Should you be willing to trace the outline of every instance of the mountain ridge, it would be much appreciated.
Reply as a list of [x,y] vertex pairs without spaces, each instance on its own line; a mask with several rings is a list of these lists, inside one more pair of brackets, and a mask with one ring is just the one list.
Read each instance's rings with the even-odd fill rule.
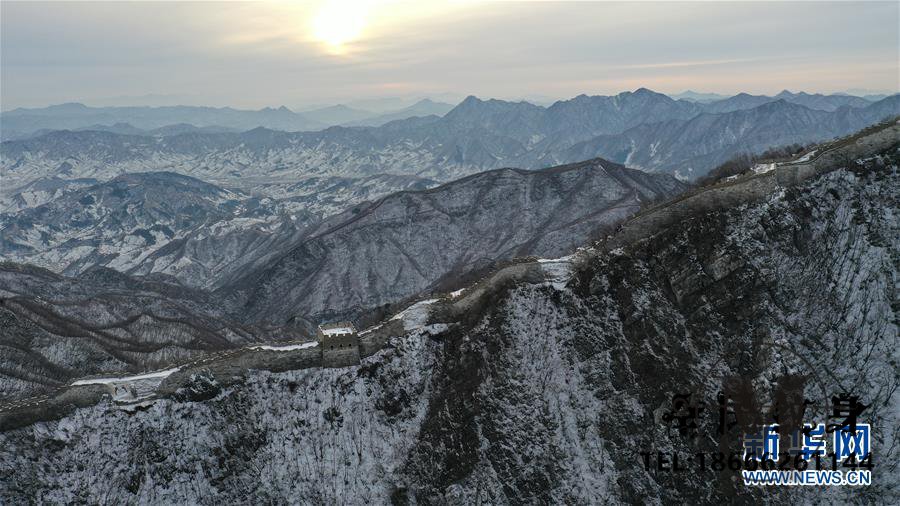
[[[638,209],[642,201],[673,195],[686,187],[669,176],[645,174],[600,159],[544,170],[498,169],[473,175],[433,188],[395,193],[346,212],[311,229],[295,246],[266,262],[248,267],[243,277],[231,281],[219,292],[233,302],[235,310],[249,316],[283,322],[297,315],[314,320],[342,318],[414,295],[449,275],[471,271],[500,260],[531,254],[561,254],[606,226]],[[487,217],[505,216],[501,228]],[[368,265],[364,258],[377,259],[376,263]],[[314,282],[324,276],[331,281]]]
[[[895,498],[897,477],[883,469],[867,489],[792,487],[764,490],[702,473],[685,473],[676,480],[648,469],[633,455],[665,448],[681,453],[742,451],[737,435],[747,430],[743,424],[721,437],[690,439],[658,421],[660,407],[668,407],[674,393],[690,392],[698,402],[714,403],[718,392],[747,391],[765,417],[773,414],[766,404],[787,386],[798,399],[819,399],[850,384],[873,394],[866,417],[876,427],[896,427],[896,326],[891,303],[891,224],[884,211],[895,206],[896,154],[839,170],[752,205],[720,210],[683,220],[646,241],[608,252],[584,252],[581,258],[533,263],[522,279],[505,281],[499,273],[458,295],[415,305],[421,311],[400,313],[386,347],[347,369],[321,369],[308,358],[296,363],[302,369],[236,375],[234,367],[212,363],[173,373],[138,410],[108,402],[62,412],[37,433],[31,426],[4,431],[10,451],[0,453],[0,468],[23,479],[0,482],[0,496],[18,502],[36,491],[17,484],[39,472],[47,494],[64,503],[84,489],[72,484],[145,462],[138,476],[92,482],[92,494],[124,500],[136,494],[151,494],[163,501],[209,496],[238,500],[251,490],[257,495],[315,500],[325,498],[366,501],[460,502],[641,503],[652,497],[665,501],[806,503]],[[895,458],[897,435],[888,428],[877,439],[887,459]],[[317,455],[335,455],[336,476],[304,463],[319,461]],[[716,434],[716,417],[705,415],[697,419],[699,433]],[[826,420],[831,411],[813,400],[804,415]],[[636,433],[631,416],[650,421]],[[103,433],[105,445],[93,444],[95,434]],[[517,449],[531,447],[528,460]],[[828,374],[808,369],[818,363]],[[102,385],[89,395],[102,397]],[[857,353],[859,345],[874,353]]]
[[[114,171],[133,172],[163,166],[203,179],[216,180],[308,174],[360,177],[380,172],[415,175],[445,181],[475,172],[505,166],[540,168],[601,156],[620,163],[635,164],[647,170],[679,171],[683,177],[698,177],[740,150],[762,149],[800,141],[813,142],[848,133],[900,112],[897,94],[862,108],[842,107],[832,112],[820,111],[781,100],[719,115],[702,113],[685,120],[696,105],[684,101],[680,103],[649,91],[621,97],[580,98],[543,108],[523,103],[510,105],[471,98],[445,115],[392,121],[380,127],[333,127],[319,132],[291,133],[262,129],[240,134],[187,134],[161,138],[119,137],[104,132],[52,133],[37,139],[2,143],[2,170],[11,187],[23,186],[32,180],[54,175],[61,163],[69,163],[71,176],[105,179]],[[756,131],[769,133],[752,142],[745,142],[731,131],[739,121],[754,120],[761,122]],[[639,121],[653,110],[653,119],[674,118],[654,123],[641,123],[621,133],[601,134]],[[697,138],[682,141],[678,139],[684,126],[697,125],[691,134]],[[596,113],[625,104],[627,113]],[[626,150],[644,149],[647,153],[629,159]],[[774,123],[773,109],[783,114],[782,124]],[[604,143],[595,150],[584,143]],[[650,153],[652,145],[667,147]],[[582,100],[592,106],[575,106]]]

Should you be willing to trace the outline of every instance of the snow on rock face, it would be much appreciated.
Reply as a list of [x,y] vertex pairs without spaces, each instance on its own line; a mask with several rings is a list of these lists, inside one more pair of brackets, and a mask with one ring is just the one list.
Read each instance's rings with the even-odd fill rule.
[[287,345],[262,345],[252,346],[248,349],[254,350],[275,351],[292,351],[311,348],[318,346],[320,344],[316,341],[311,341],[313,342],[308,342],[299,344]]
[[428,299],[416,303],[391,318],[393,320],[402,320],[404,329],[408,331],[424,327],[429,315],[429,306],[435,303],[439,299]]
[[161,381],[165,378],[178,371],[178,367],[165,370],[130,376],[93,378],[78,380],[71,383],[72,386],[99,384],[107,384],[130,383],[145,380],[156,380]]
[[686,188],[671,177],[647,174],[603,161],[595,160],[538,171],[505,169],[482,173],[423,192],[404,192],[393,194],[367,207],[354,210],[320,226],[267,263],[257,262],[252,270],[222,289],[240,303],[242,313],[252,320],[284,321],[300,313],[310,320],[356,319],[361,311],[411,297],[496,262],[526,255],[555,256],[566,254],[589,239],[596,231],[636,212],[643,200],[673,195]]
[[[250,493],[256,500],[293,503],[384,502],[391,491],[388,485],[395,483],[424,416],[428,394],[433,342],[411,336],[396,342],[394,348],[364,361],[361,366],[342,369],[310,369],[278,374],[257,373],[244,385],[228,389],[206,403],[180,403],[162,400],[130,416],[108,405],[78,412],[73,419],[35,425],[26,432],[53,439],[61,427],[81,438],[81,442],[61,449],[54,459],[90,462],[87,468],[69,468],[43,482],[64,488],[43,497],[50,502],[71,502],[76,482],[95,498],[107,490],[111,501],[131,503],[138,496],[149,503],[168,504],[204,501],[214,496],[227,503],[241,502]],[[6,480],[0,480],[0,499],[24,498],[31,493]],[[10,456],[6,443],[0,453],[0,466],[6,474]],[[143,472],[135,460],[153,456],[150,473]],[[118,447],[125,438],[131,441],[130,448]],[[1,434],[0,441],[9,443],[11,435]]]
[[[763,203],[689,219],[637,245],[583,259],[562,288],[544,284],[495,285],[463,314],[426,310],[440,303],[427,300],[401,315],[408,333],[390,341],[390,346],[353,367],[253,374],[204,403],[164,399],[130,415],[103,405],[78,410],[62,419],[0,434],[0,472],[14,478],[0,481],[0,501],[19,504],[38,499],[65,504],[83,496],[122,503],[240,502],[250,496],[260,502],[297,503],[601,504],[897,502],[898,478],[889,465],[898,459],[898,348],[893,296],[896,272],[898,175],[894,172],[871,174],[832,173],[805,187],[786,191]],[[645,471],[641,451],[719,452],[715,416],[699,418],[700,437],[690,441],[654,419],[675,393],[692,392],[714,410],[716,395],[729,380],[752,386],[754,399],[768,410],[780,380],[804,376],[802,397],[817,400],[847,388],[873,407],[865,414],[875,431],[873,447],[877,454],[872,487],[742,487],[732,475],[690,471],[674,474]],[[805,418],[825,422],[824,403],[816,403]]]
[[338,327],[334,328],[330,328],[321,330],[327,336],[331,336],[340,335],[351,334],[355,331],[348,327]]
[[185,284],[209,289],[254,258],[272,251],[292,239],[306,226],[358,203],[396,191],[428,187],[430,181],[411,176],[379,175],[356,179],[333,177],[308,177],[296,182],[250,185],[248,191],[274,193],[279,199],[262,198],[237,190],[229,190],[168,171],[122,175],[109,181],[90,185],[73,182],[57,197],[32,208],[13,209],[0,213],[0,253],[10,260],[37,265],[74,276],[95,265],[103,265],[124,272],[145,275],[156,273],[175,275]]

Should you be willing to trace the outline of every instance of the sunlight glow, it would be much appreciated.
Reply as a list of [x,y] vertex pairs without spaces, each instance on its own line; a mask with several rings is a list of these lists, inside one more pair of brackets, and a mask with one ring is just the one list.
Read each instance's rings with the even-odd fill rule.
[[371,8],[371,2],[366,0],[331,0],[325,2],[312,19],[311,26],[313,37],[318,41],[326,45],[329,52],[333,54],[343,54],[347,52],[347,45],[359,39],[362,35],[367,22],[368,15]]

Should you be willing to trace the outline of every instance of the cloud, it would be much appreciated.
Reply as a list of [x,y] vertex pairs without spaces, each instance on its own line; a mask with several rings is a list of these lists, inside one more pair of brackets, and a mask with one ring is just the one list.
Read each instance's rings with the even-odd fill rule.
[[[784,88],[831,92],[849,88],[898,89],[898,6],[897,2],[653,3],[432,2],[340,0],[333,2],[214,2],[188,3],[142,2],[90,3],[2,2],[0,21],[0,100],[3,108],[73,101],[101,101],[124,96],[195,97],[198,104],[254,107],[332,102],[403,93],[424,95],[445,92],[500,97],[613,93],[642,86],[674,92],[687,88],[725,92],[774,93]],[[344,32],[343,15],[356,26]],[[324,11],[330,21],[316,23]]]

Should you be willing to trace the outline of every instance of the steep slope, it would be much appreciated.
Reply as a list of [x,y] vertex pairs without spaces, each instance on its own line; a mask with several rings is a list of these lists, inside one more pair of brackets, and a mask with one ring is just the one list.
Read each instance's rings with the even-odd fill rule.
[[0,325],[4,329],[0,339],[0,397],[14,397],[50,390],[78,377],[109,371],[143,371],[184,359],[266,338],[263,331],[225,320],[221,306],[207,294],[186,288],[170,279],[136,279],[106,268],[92,268],[77,278],[66,278],[39,268],[3,262],[0,266]]
[[528,255],[558,255],[569,251],[602,228],[635,212],[643,202],[670,196],[686,188],[669,176],[650,175],[601,160],[537,171],[506,169],[482,173],[425,191],[396,193],[321,224],[294,247],[268,263],[257,263],[247,275],[223,288],[222,293],[235,300],[235,311],[256,319],[282,323],[295,316],[314,321],[348,316],[409,297],[458,275],[490,266],[497,261]]
[[[898,502],[898,363],[895,280],[898,264],[898,177],[895,153],[892,168],[875,159],[853,172],[841,170],[757,204],[690,218],[643,242],[610,252],[585,252],[567,273],[566,261],[534,263],[523,281],[486,280],[460,297],[435,303],[427,323],[402,319],[408,331],[357,367],[251,374],[241,383],[222,387],[213,376],[195,376],[192,385],[205,386],[202,402],[189,389],[130,413],[108,402],[76,411],[60,420],[0,433],[0,471],[13,478],[0,481],[0,499],[15,504],[41,499],[61,503],[100,497],[119,504],[141,499],[159,503],[216,501],[315,502],[446,504],[551,504],[892,503]],[[746,417],[773,417],[778,392],[811,400],[802,421],[828,423],[827,398],[839,392],[854,392],[869,406],[862,416],[873,428],[873,485],[866,487],[745,487],[734,470],[699,470],[695,461],[672,473],[645,468],[640,452],[740,452],[738,431],[752,424]],[[663,422],[675,394],[688,392],[706,406],[697,421],[700,436],[691,440]],[[719,392],[744,392],[735,431],[717,436],[716,399]]]

